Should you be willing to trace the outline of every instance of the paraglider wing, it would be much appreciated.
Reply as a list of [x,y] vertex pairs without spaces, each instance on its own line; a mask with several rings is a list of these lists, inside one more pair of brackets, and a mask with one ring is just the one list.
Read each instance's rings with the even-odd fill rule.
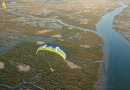
[[2,3],[2,8],[4,9],[8,8],[6,6],[6,4],[3,0],[2,2],[1,5]]
[[56,53],[60,55],[65,61],[66,57],[66,54],[64,50],[57,46],[52,44],[48,44],[41,46],[37,49],[36,54],[39,52],[37,51],[44,50]]

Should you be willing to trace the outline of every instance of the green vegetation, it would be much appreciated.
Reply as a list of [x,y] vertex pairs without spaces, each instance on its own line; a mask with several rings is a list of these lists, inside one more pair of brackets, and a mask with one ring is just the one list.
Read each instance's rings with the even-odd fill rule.
[[[43,57],[42,54],[36,56],[36,52],[37,48],[41,45],[37,45],[35,41],[31,40],[32,41],[26,41],[19,44],[12,48],[7,52],[0,56],[0,61],[1,61],[5,64],[5,68],[4,69],[0,69],[0,84],[8,85],[14,87],[21,83],[20,77],[24,78],[26,82],[31,82],[33,77],[38,73],[42,73],[42,78],[40,82],[34,83],[37,85],[48,90],[59,89],[59,88],[73,90],[85,90],[89,88],[89,90],[95,90],[93,86],[97,80],[99,65],[93,64],[87,64],[82,66],[82,69],[73,69],[69,68],[67,64],[62,60],[57,61],[59,62],[51,62],[51,65],[55,64],[56,65],[55,70],[56,71],[52,73],[50,70],[50,65],[46,62],[48,59]],[[69,29],[68,27],[64,27],[64,25],[62,30],[51,29],[52,31],[50,32],[38,34],[38,31],[44,30],[48,30],[48,28],[42,28],[25,25],[22,25],[18,23],[6,22],[4,22],[0,24],[1,28],[4,28],[4,30],[0,32],[2,32],[6,35],[7,34],[11,35],[16,34],[23,34],[35,36],[47,37],[51,37],[56,34],[63,36],[59,38],[55,38],[55,41],[51,42],[52,43],[57,45],[63,48],[66,52],[69,60],[71,60],[79,62],[87,62],[87,63],[96,61],[100,61],[102,58],[101,46],[100,48],[96,43],[96,41],[101,42],[101,40],[97,35],[87,32],[87,33],[80,31],[76,29]],[[18,65],[22,63],[31,66],[31,70],[25,72],[19,71],[18,66]],[[90,45],[90,48],[86,48],[79,46],[82,45]],[[77,38],[73,40],[71,37],[75,37]],[[44,43],[48,43],[50,42],[46,42]],[[3,41],[1,38],[0,40]],[[11,40],[7,41],[10,42],[10,41]],[[3,44],[4,43],[0,44],[3,45]],[[14,32],[17,31],[19,32]],[[63,41],[60,40],[62,39]]]
[[[43,59],[42,53],[41,55],[36,55],[36,52],[35,52],[39,46],[39,45],[36,44],[35,41],[26,41],[22,43],[9,50],[9,51],[1,56],[0,57],[0,61],[4,62],[5,64],[5,68],[0,70],[0,84],[8,85],[13,87],[21,83],[20,78],[23,77],[27,82],[31,82],[33,77],[38,73],[42,73],[43,76],[42,77],[41,81],[36,83],[36,85],[37,85],[48,90],[50,90],[62,88],[72,90],[84,90],[89,88],[89,90],[94,90],[94,85],[97,80],[99,65],[93,64],[88,64],[84,66],[82,66],[82,69],[70,69],[64,61],[65,60],[60,60],[57,62],[55,62],[56,67],[55,68],[55,72],[52,73],[49,69],[50,69],[50,67],[46,61],[44,57]],[[101,46],[100,48],[96,43],[96,41],[102,42],[101,41],[101,40],[97,35],[90,33],[85,33],[78,30],[73,30],[75,29],[70,30],[66,28],[66,30],[56,30],[62,35],[62,39],[65,41],[61,41],[58,39],[53,42],[52,43],[57,45],[63,48],[66,52],[68,56],[68,59],[75,61],[82,62],[89,62],[100,61],[102,58]],[[21,64],[19,63],[23,63],[30,66],[31,68],[32,69],[27,72],[20,72],[18,69],[17,65]],[[78,38],[77,40],[72,40],[68,37],[70,37],[76,34],[78,32],[81,37],[81,39]],[[84,48],[79,46],[82,44],[88,44],[92,47],[89,48]],[[49,34],[50,33],[46,33],[45,36],[48,36]],[[54,63],[52,62],[51,64],[53,65]],[[44,37],[44,33],[42,36]]]
[[[36,55],[36,51],[39,46],[35,40],[26,40],[12,48],[0,56],[0,61],[4,63],[5,64],[5,68],[4,69],[0,69],[0,84],[2,84],[10,86],[15,87],[21,83],[21,77],[27,82],[32,82],[32,80],[36,74],[41,73],[42,73],[42,77],[40,81],[35,83],[38,86],[48,90],[60,90],[58,89],[65,90],[95,90],[94,86],[97,81],[98,77],[97,78],[99,67],[99,65],[95,64],[89,64],[89,63],[102,60],[102,54],[101,47],[96,44],[97,40],[100,44],[102,40],[100,37],[94,34],[89,32],[85,32],[72,28],[63,26],[61,30],[45,28],[36,27],[29,25],[22,25],[21,23],[13,22],[2,21],[2,19],[11,19],[15,18],[20,17],[19,15],[15,15],[8,12],[2,11],[3,15],[0,16],[1,23],[0,24],[0,35],[3,35],[7,39],[0,38],[0,46],[3,46],[5,43],[17,40],[18,39],[11,38],[9,39],[8,37],[16,34],[24,35],[45,37],[49,38],[56,35],[61,37],[53,37],[56,39],[52,42],[45,42],[45,44],[50,43],[56,44],[57,45],[61,47],[66,51],[67,55],[67,60],[70,60],[78,62],[84,62],[88,63],[83,65],[79,64],[83,68],[79,69],[71,69],[64,60],[59,59],[58,61],[54,61],[49,58],[45,57],[44,56],[42,52],[40,54]],[[50,12],[46,14],[34,15],[35,16],[43,18],[52,18],[52,19],[56,17],[62,21],[66,23],[74,26],[78,26],[84,28],[92,30],[95,30],[95,26],[96,22],[100,19],[103,14],[108,11],[117,6],[112,5],[112,6],[108,5],[107,7],[105,3],[105,5],[106,9],[101,6],[95,6],[95,5],[88,7],[87,5],[86,7],[81,4],[77,7],[78,3],[72,8],[71,9],[72,4],[70,3],[69,7],[65,6],[59,8],[59,4],[48,5],[48,9],[45,5],[45,9],[47,9],[47,11],[51,10]],[[19,71],[18,65],[21,64],[29,65],[32,68],[28,71]],[[54,65],[55,67],[54,66],[55,71],[53,72],[50,71],[50,65]],[[43,30],[51,30],[50,32],[40,33],[38,32]],[[82,23],[81,21],[85,19],[90,21],[87,23]],[[25,10],[19,10],[19,13]],[[49,21],[46,23],[54,23]],[[56,6],[58,7],[54,8],[52,8]],[[88,10],[87,12],[83,10]],[[42,40],[38,40],[36,41],[40,41]],[[87,46],[89,47],[85,47],[85,45]],[[86,5],[88,4],[83,4]],[[110,9],[108,8],[111,7]],[[39,12],[41,11],[36,11]],[[22,38],[24,37],[19,37]],[[6,42],[3,41],[5,40]]]

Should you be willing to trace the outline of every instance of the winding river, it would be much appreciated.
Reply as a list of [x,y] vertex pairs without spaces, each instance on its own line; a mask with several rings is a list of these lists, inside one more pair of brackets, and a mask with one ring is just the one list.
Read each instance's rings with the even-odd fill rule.
[[[100,36],[104,41],[104,53],[106,54],[107,58],[105,58],[103,67],[100,67],[104,69],[105,75],[107,80],[106,81],[104,88],[106,90],[130,90],[130,57],[130,45],[126,39],[125,39],[113,29],[113,25],[114,17],[120,13],[123,9],[127,7],[127,5],[123,4],[121,4],[121,6],[117,8],[113,11],[104,15],[101,19],[101,20],[97,22],[96,27],[96,31],[89,30],[74,26],[73,26],[66,24],[59,20],[56,20],[60,23],[65,26],[67,26],[81,30],[87,32],[91,32],[96,34]],[[106,66],[107,64],[105,63],[108,63],[108,66]],[[0,49],[2,49],[1,47]],[[101,90],[100,88],[99,90]]]
[[106,54],[104,58],[105,58],[103,67],[100,67],[104,69],[104,74],[107,80],[104,86],[99,86],[99,88],[97,89],[101,90],[105,89],[106,90],[130,90],[130,57],[130,45],[126,39],[125,39],[113,29],[113,25],[114,17],[120,13],[123,9],[127,7],[127,5],[123,4],[120,3],[121,7],[116,8],[115,10],[111,12],[104,15],[101,19],[96,25],[96,30],[98,31],[92,31],[85,29],[87,30],[77,27],[66,24],[61,21],[57,20],[60,23],[66,26],[68,26],[74,28],[79,29],[83,31],[90,32],[94,33],[100,36],[104,41],[104,54]]
[[130,74],[130,64],[129,66],[130,62],[130,45],[127,41],[127,40],[122,37],[121,35],[114,31],[113,27],[112,29],[114,17],[120,13],[123,9],[127,7],[126,5],[122,4],[121,4],[122,6],[114,10],[114,11],[107,14],[103,16],[101,20],[97,23],[96,27],[98,32],[98,35],[102,37],[104,39],[104,43],[105,51],[107,55],[108,59],[107,57],[108,60],[107,60],[109,64],[108,69],[106,69],[107,80],[106,85],[107,85],[106,90],[130,90],[130,76],[129,78]]

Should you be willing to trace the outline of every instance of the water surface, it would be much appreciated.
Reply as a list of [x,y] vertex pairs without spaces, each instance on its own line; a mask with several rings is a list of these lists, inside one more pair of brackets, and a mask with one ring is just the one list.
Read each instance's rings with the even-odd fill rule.
[[108,13],[102,17],[102,19],[98,22],[96,26],[98,33],[98,35],[104,39],[104,43],[105,51],[107,55],[107,60],[109,64],[108,69],[106,69],[107,80],[106,83],[106,90],[130,90],[130,45],[126,39],[125,39],[112,28],[113,27],[113,23],[114,17],[120,13],[123,9],[127,7],[126,5],[122,4],[121,4],[122,6],[109,13]]

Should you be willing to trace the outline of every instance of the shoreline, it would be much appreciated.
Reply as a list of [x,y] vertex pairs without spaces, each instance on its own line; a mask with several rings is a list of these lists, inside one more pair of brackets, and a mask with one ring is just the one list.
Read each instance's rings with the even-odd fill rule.
[[[94,87],[96,90],[105,90],[106,87],[109,87],[106,85],[107,76],[106,76],[106,69],[108,69],[108,62],[107,62],[108,59],[107,59],[107,55],[105,51],[106,47],[104,46],[104,43],[102,45],[101,47],[102,47],[103,57],[102,60],[101,60],[103,63],[101,63],[99,68],[99,72],[98,72],[99,74],[97,75],[98,76],[98,80],[94,86]],[[103,41],[104,42],[104,41]]]

